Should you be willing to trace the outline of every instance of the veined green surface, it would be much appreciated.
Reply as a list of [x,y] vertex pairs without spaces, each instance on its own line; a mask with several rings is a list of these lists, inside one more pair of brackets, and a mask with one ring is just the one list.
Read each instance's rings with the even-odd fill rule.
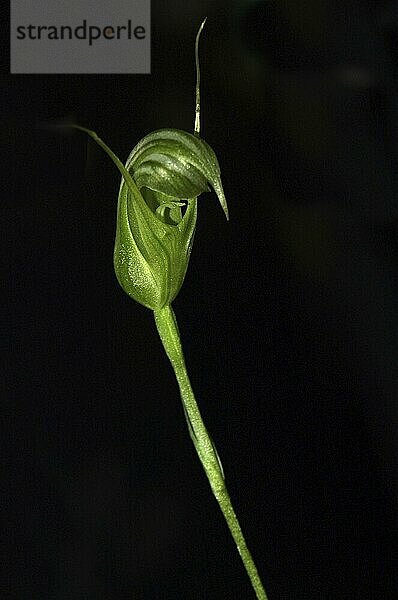
[[176,200],[195,198],[203,192],[209,191],[207,183],[211,184],[218,196],[221,205],[228,220],[228,209],[221,181],[220,168],[215,154],[211,147],[203,140],[197,136],[177,129],[162,129],[147,135],[137,144],[128,157],[126,167],[133,177],[139,189],[145,187]]

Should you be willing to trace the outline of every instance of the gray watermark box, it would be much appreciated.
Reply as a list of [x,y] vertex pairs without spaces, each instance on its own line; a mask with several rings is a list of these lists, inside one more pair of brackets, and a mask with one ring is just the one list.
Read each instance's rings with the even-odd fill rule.
[[150,73],[150,0],[61,0],[11,0],[10,55],[10,72],[17,74],[34,74],[49,73],[70,74],[111,73],[115,74],[134,73]]

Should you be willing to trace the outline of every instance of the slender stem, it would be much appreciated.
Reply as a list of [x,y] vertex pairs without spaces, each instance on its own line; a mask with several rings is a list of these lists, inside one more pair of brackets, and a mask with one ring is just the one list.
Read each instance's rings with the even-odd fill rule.
[[233,507],[225,484],[223,471],[217,452],[204,424],[188,377],[178,327],[172,306],[167,306],[154,312],[155,320],[162,343],[173,367],[179,386],[183,405],[190,433],[192,439],[211,486],[237,547],[255,592],[258,600],[268,600],[256,567],[245,540]]

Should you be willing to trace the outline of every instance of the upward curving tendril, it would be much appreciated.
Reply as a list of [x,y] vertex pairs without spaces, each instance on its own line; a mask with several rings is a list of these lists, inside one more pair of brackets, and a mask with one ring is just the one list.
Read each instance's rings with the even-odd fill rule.
[[196,36],[195,47],[195,53],[196,75],[196,86],[195,109],[195,115],[194,134],[199,137],[200,129],[200,76],[199,53],[199,42],[200,36],[206,22],[207,16],[203,21],[200,27]]

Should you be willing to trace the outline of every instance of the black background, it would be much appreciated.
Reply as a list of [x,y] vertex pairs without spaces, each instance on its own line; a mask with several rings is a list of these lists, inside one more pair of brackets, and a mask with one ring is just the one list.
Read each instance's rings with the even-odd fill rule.
[[217,151],[231,216],[228,224],[213,193],[200,197],[198,226],[188,274],[175,304],[190,374],[203,415],[220,452],[233,502],[271,600],[395,598],[394,550],[396,510],[397,291],[398,11],[395,2],[243,1],[152,2],[152,75],[9,75],[6,63],[3,75],[1,134],[5,146],[2,182],[6,244],[2,257],[7,274],[4,307],[5,372],[3,378],[5,459],[6,535],[11,547],[5,571],[8,581],[3,598],[98,599],[253,599],[254,595],[189,439],[174,377],[157,337],[151,312],[128,299],[113,277],[112,257],[119,175],[110,161],[83,133],[58,134],[41,128],[40,123],[70,118],[96,131],[123,160],[143,135],[164,126],[192,131],[194,116],[194,36],[203,16],[209,16],[201,44],[202,88],[202,136]]

